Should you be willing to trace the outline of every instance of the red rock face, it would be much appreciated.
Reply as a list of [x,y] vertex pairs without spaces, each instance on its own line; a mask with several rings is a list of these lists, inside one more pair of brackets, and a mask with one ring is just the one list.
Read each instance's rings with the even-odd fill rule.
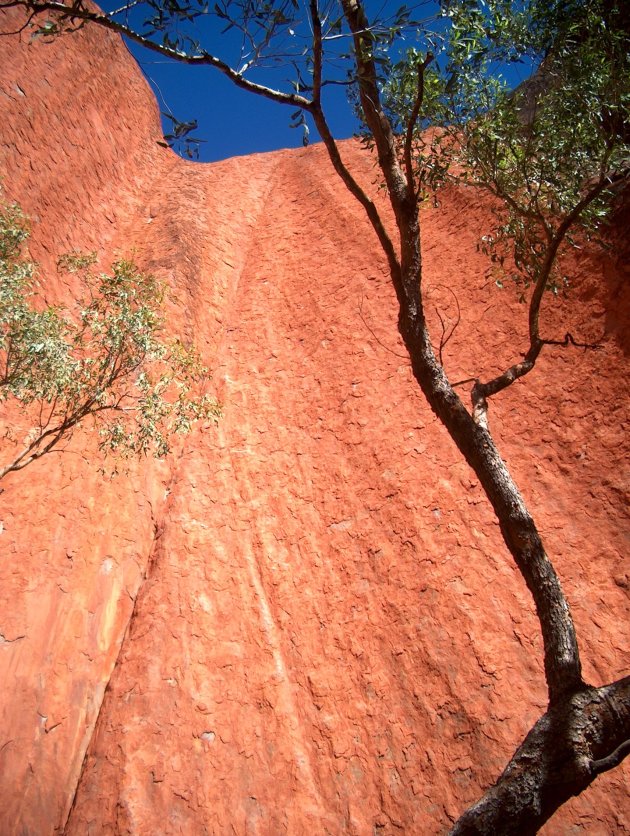
[[[480,488],[414,385],[395,330],[396,309],[383,257],[361,212],[339,182],[319,146],[204,165],[186,163],[161,147],[157,108],[135,64],[117,38],[88,29],[51,44],[29,44],[27,35],[0,38],[0,165],[6,197],[17,199],[34,220],[31,252],[41,265],[45,296],[70,304],[77,288],[55,270],[55,256],[70,249],[97,250],[104,266],[122,252],[170,282],[169,325],[175,335],[194,338],[213,373],[212,385],[225,407],[219,428],[198,428],[165,464],[139,462],[113,481],[100,477],[92,432],[78,432],[64,451],[3,480],[0,545],[0,833],[5,834],[440,834],[502,769],[520,739],[545,707],[541,644],[531,600],[499,537],[498,528]],[[572,605],[587,679],[599,685],[628,669],[628,562],[626,402],[628,286],[613,255],[580,257],[569,300],[547,305],[545,333],[603,340],[600,352],[547,351],[535,372],[492,403],[490,423],[541,529]],[[525,345],[525,316],[509,290],[500,293],[474,243],[491,223],[486,204],[473,192],[453,192],[424,214],[426,291],[439,340],[437,311],[454,318],[451,288],[458,297],[463,319],[444,354],[452,380],[499,369]],[[629,832],[626,766],[604,776],[546,825],[545,834]],[[374,178],[372,162],[351,142],[342,153],[366,185]],[[1,30],[15,28],[15,19],[4,16]]]

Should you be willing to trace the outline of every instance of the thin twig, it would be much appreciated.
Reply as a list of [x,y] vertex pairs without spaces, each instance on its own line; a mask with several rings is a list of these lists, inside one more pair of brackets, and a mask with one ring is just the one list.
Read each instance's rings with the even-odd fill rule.
[[408,355],[402,355],[394,351],[382,342],[375,333],[371,327],[367,322],[362,314],[362,310],[364,298],[362,295],[361,300],[359,307],[359,315],[362,321],[365,326],[370,332],[373,337],[379,345],[390,353],[399,358],[409,361]]
[[546,345],[552,345],[566,347],[570,344],[578,348],[582,348],[586,350],[599,350],[603,348],[601,342],[595,343],[577,342],[570,332],[567,332],[563,340],[546,339],[542,339],[541,342]]
[[423,62],[419,64],[417,69],[418,75],[418,83],[416,99],[407,125],[404,150],[404,156],[407,179],[407,193],[410,200],[414,197],[415,193],[413,173],[412,154],[412,150],[413,136],[422,105],[424,96],[424,74],[427,67],[430,64],[434,57],[432,53],[428,52]]
[[443,355],[443,350],[452,337],[461,320],[461,311],[457,296],[450,287],[443,285],[436,286],[449,291],[454,298],[457,310],[457,317],[447,336],[445,338],[446,327],[443,319],[437,307],[435,309],[437,315],[442,327],[442,334],[440,339],[439,356],[440,365],[444,368]]
[[[32,20],[36,13],[34,10],[29,16],[25,23],[21,27],[16,30],[1,33],[3,36],[8,35],[18,35],[22,33],[30,24]],[[6,8],[3,4],[0,8]]]

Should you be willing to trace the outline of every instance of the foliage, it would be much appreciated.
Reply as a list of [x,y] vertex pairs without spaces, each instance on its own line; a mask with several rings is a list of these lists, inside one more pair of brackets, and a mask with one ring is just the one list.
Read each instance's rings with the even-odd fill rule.
[[162,111],[162,116],[170,121],[172,126],[170,131],[164,135],[164,141],[158,144],[172,149],[191,160],[199,160],[199,146],[207,140],[189,135],[198,128],[198,124],[196,120],[186,121],[188,122],[181,121],[171,113],[167,111]]
[[[555,292],[568,281],[558,270],[559,245],[570,243],[578,232],[593,235],[610,212],[617,185],[627,179],[630,162],[630,59],[628,51],[628,26],[621,4],[604,0],[563,0],[550,4],[537,0],[517,4],[500,0],[483,3],[448,1],[442,7],[446,28],[429,43],[437,55],[425,74],[422,113],[414,133],[414,166],[422,185],[434,189],[456,180],[489,190],[496,198],[497,228],[482,237],[481,245],[495,263],[497,285],[512,277],[524,290],[540,281]],[[421,53],[413,48],[394,67],[383,89],[385,105],[399,136],[417,92],[416,72]],[[530,77],[513,90],[510,81],[516,65]]]
[[[619,8],[606,9],[602,0],[551,6],[548,17],[542,14],[539,3],[533,3],[527,17],[522,10],[515,20],[497,14],[480,24],[464,15],[454,18],[456,34],[452,41],[452,60],[461,66],[472,43],[477,55],[468,75],[461,74],[459,101],[474,103],[469,109],[459,104],[465,118],[463,156],[468,181],[489,189],[503,202],[502,221],[493,236],[486,237],[484,245],[495,261],[502,265],[507,255],[513,255],[514,278],[528,288],[545,272],[550,251],[567,223],[592,235],[609,213],[616,184],[626,176],[630,158],[630,135],[619,128],[630,120],[630,63],[627,47],[627,35],[620,26]],[[530,60],[536,68],[532,78],[512,93],[500,81],[483,85],[498,57],[507,52],[511,60]],[[544,278],[547,286],[556,292],[561,278],[552,268]],[[472,85],[479,91],[478,98],[470,94]],[[547,44],[550,28],[553,32],[553,43]],[[493,44],[483,51],[483,42]]]
[[43,306],[36,288],[34,264],[22,256],[21,248],[28,235],[27,223],[16,205],[0,208],[0,403],[4,403],[7,416],[19,407],[34,424],[22,450],[0,470],[0,477],[21,468],[68,440],[77,426],[89,419],[98,430],[101,450],[125,457],[151,453],[159,458],[168,454],[173,434],[189,432],[194,422],[218,418],[218,404],[207,395],[194,394],[208,374],[193,348],[178,341],[167,343],[162,340],[163,323],[161,309],[165,289],[151,276],[141,273],[133,263],[123,259],[114,264],[111,273],[95,274],[89,271],[96,257],[70,253],[59,260],[60,268],[81,272],[87,295],[79,304],[76,317],[59,307]]

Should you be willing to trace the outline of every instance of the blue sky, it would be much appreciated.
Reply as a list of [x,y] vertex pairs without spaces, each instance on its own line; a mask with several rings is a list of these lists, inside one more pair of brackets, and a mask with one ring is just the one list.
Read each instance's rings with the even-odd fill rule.
[[[212,161],[234,156],[285,148],[302,147],[303,130],[289,127],[292,109],[238,89],[218,71],[210,67],[191,67],[167,59],[134,43],[127,43],[152,87],[162,110],[169,110],[181,121],[198,120],[198,128],[193,134],[205,141],[199,147],[199,160]],[[358,127],[343,86],[326,87],[324,102],[329,123],[334,135],[341,139],[351,137]],[[202,42],[207,49],[220,57],[235,46],[234,34],[220,35],[216,23],[209,20],[196,23],[204,34]],[[401,0],[366,0],[367,12],[382,19],[394,14],[401,7]],[[251,76],[255,80],[270,84],[280,83],[290,76],[290,71],[284,70],[279,74]],[[420,0],[413,8],[423,16],[434,13],[439,5],[432,0]],[[101,0],[101,6],[106,10],[117,8],[120,4],[114,0]],[[317,140],[316,133],[311,125],[311,140]],[[164,130],[168,131],[169,123],[164,122]]]
[[[199,160],[212,161],[240,155],[302,146],[303,130],[290,127],[292,109],[239,89],[217,70],[207,66],[191,67],[165,58],[134,43],[128,43],[129,47],[155,92],[161,110],[170,111],[182,122],[196,120],[199,126],[192,135],[204,140],[199,146]],[[233,31],[221,34],[224,24],[212,16],[204,16],[195,22],[194,34],[206,49],[234,66],[238,62],[242,39]],[[345,87],[333,85],[324,89],[324,103],[328,121],[334,135],[340,139],[348,138],[356,132],[358,126],[347,99]],[[401,6],[400,0],[364,0],[370,20],[385,20],[392,17]],[[261,83],[287,90],[286,80],[294,74],[285,66],[280,70],[261,71],[248,77]],[[440,5],[434,0],[417,0],[409,6],[414,19],[434,19]],[[310,39],[306,24],[302,24],[302,32],[296,25],[295,39],[287,41],[288,50]],[[103,9],[110,10],[118,7],[116,0],[100,0]],[[326,43],[328,52],[345,41],[341,39]],[[132,21],[136,24],[146,16],[146,11],[139,17],[134,10]],[[317,140],[317,134],[311,124],[311,140]],[[413,44],[411,40],[403,43],[400,52]],[[171,126],[168,121],[164,121],[165,134]],[[513,84],[523,79],[515,76]]]
[[[301,147],[303,134],[300,129],[290,128],[290,117],[294,109],[270,101],[237,88],[219,72],[210,67],[191,67],[162,59],[154,53],[130,43],[130,49],[154,90],[161,110],[169,110],[181,121],[198,120],[199,126],[194,135],[206,141],[199,147],[201,161],[212,161],[234,156],[284,148]],[[357,127],[343,89],[338,88],[332,93],[327,110],[332,131],[339,138],[351,137]]]

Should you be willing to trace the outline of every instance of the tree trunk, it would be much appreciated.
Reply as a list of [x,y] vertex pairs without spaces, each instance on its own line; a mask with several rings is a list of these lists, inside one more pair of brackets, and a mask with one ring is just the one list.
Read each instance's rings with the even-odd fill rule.
[[[343,0],[343,10],[353,36],[361,103],[365,119],[374,138],[380,168],[386,183],[400,238],[400,261],[390,270],[399,305],[399,329],[411,360],[414,375],[431,407],[444,425],[480,481],[496,513],[505,542],[525,580],[534,600],[543,636],[546,674],[550,703],[568,693],[573,693],[583,686],[577,641],[569,609],[556,574],[547,556],[533,520],[493,441],[488,429],[477,424],[452,387],[432,347],[423,309],[421,239],[416,185],[402,172],[397,156],[396,141],[391,126],[381,106],[367,18],[360,0]],[[325,142],[331,154],[331,143]]]
[[564,695],[580,689],[583,684],[576,636],[568,606],[555,571],[545,552],[539,533],[521,495],[495,445],[489,430],[476,424],[459,397],[451,387],[431,345],[419,298],[412,307],[419,309],[415,317],[411,310],[401,310],[400,330],[410,355],[415,377],[432,408],[446,428],[478,478],[496,514],[504,540],[518,567],[533,597],[542,631],[545,655],[544,660],[550,703]]
[[401,277],[399,283],[393,276],[399,302],[399,330],[409,354],[414,375],[430,405],[477,476],[496,514],[504,540],[533,597],[541,627],[544,647],[544,664],[550,704],[564,695],[579,690],[583,685],[577,640],[568,604],[555,571],[545,552],[539,533],[520,493],[499,453],[488,428],[477,424],[451,385],[432,347],[424,313],[421,282],[422,272],[420,234],[417,206],[402,205],[398,212],[401,241]]
[[618,765],[630,748],[630,676],[611,685],[600,688],[586,687],[549,710],[533,727],[496,783],[478,802],[468,809],[455,825],[449,836],[528,836],[537,832],[559,807],[572,797],[578,795],[600,774]]
[[567,601],[534,522],[487,428],[478,425],[450,384],[430,342],[422,305],[420,235],[417,217],[409,217],[400,235],[404,264],[397,292],[400,304],[399,329],[410,356],[414,375],[432,408],[479,479],[497,517],[504,540],[533,597],[543,637],[545,674],[549,693],[549,709],[528,735],[497,782],[456,824],[452,835],[516,836],[536,833],[548,818],[571,797],[582,792],[598,774],[615,767],[630,751],[630,677],[599,689],[584,685],[574,626]]

